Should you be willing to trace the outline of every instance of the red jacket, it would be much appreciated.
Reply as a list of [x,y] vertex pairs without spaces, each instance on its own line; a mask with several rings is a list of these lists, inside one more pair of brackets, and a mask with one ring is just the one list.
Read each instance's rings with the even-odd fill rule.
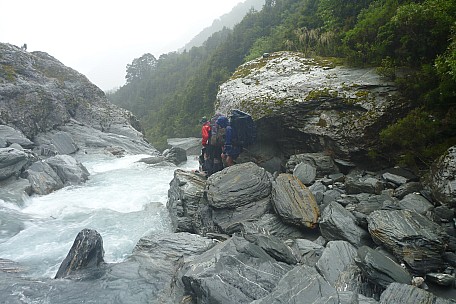
[[208,120],[202,127],[202,145],[205,146],[209,144],[210,131],[211,131],[210,123]]

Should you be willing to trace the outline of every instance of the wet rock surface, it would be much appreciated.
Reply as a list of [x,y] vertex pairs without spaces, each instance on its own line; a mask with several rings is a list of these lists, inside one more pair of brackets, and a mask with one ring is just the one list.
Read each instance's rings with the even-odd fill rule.
[[[84,168],[72,169],[74,160],[65,157],[69,155],[74,156],[79,153],[107,153],[117,156],[128,154],[148,154],[152,156],[161,155],[145,139],[137,119],[129,112],[110,103],[103,92],[88,80],[85,76],[66,66],[45,52],[29,52],[10,44],[0,43],[0,70],[7,66],[9,72],[0,73],[0,179],[11,185],[16,180],[29,180],[28,188],[33,190],[24,192],[22,189],[10,187],[11,191],[17,191],[7,197],[19,197],[23,194],[47,194],[69,184],[79,184],[88,178]],[[46,165],[38,164],[30,169],[33,163],[42,161],[51,158],[48,163],[59,176],[58,180]],[[0,194],[0,198],[8,196]]]
[[70,251],[60,266],[55,277],[56,279],[76,276],[78,271],[94,268],[99,268],[104,262],[104,254],[103,241],[101,236],[97,231],[88,229],[83,229],[77,236]]
[[[280,222],[282,227],[291,227],[275,208],[269,209],[260,218],[247,216],[232,216],[236,209],[248,214],[242,199],[249,196],[243,192],[242,198],[237,198],[231,193],[222,208],[216,208],[208,202],[206,196],[219,197],[221,202],[222,191],[213,187],[214,180],[225,178],[240,180],[237,170],[244,171],[245,175],[261,172],[257,167],[248,173],[253,165],[240,164],[217,173],[207,180],[201,178],[192,185],[175,181],[183,174],[191,177],[193,173],[178,172],[170,188],[180,189],[171,201],[185,201],[198,189],[193,209],[198,211],[186,219],[187,226],[192,227],[204,221],[212,223],[198,233],[205,233],[213,229],[226,235],[240,237],[257,246],[276,261],[292,266],[297,262],[319,272],[318,277],[301,274],[299,278],[284,275],[276,288],[261,299],[252,300],[251,296],[239,295],[239,302],[266,303],[283,303],[278,294],[283,295],[283,285],[291,292],[298,292],[303,280],[320,287],[318,296],[330,300],[335,297],[335,303],[377,303],[380,299],[380,295],[394,282],[411,285],[415,277],[431,274],[423,283],[434,285],[439,281],[448,283],[454,275],[451,264],[443,258],[452,252],[448,246],[450,237],[446,233],[432,218],[436,218],[433,205],[428,198],[413,192],[400,199],[393,196],[395,190],[410,183],[417,183],[404,174],[403,178],[394,177],[406,183],[391,183],[391,176],[384,177],[384,172],[371,172],[367,174],[361,171],[352,171],[349,177],[341,173],[335,173],[318,178],[309,189],[315,194],[320,190],[325,194],[329,202],[316,202],[323,211],[314,230],[322,234],[323,239],[316,234],[303,236],[274,232],[279,239],[268,237],[273,230],[263,219],[268,218]],[[206,295],[220,292],[221,286],[204,285],[213,291],[202,291],[192,292],[198,303],[224,303],[225,295],[220,295],[221,302],[213,298],[209,301]],[[282,174],[270,179],[272,190],[269,196],[273,206],[282,199],[274,194],[275,184],[282,179],[288,181],[295,178],[290,174]],[[232,221],[228,229],[218,225],[212,218],[217,212],[228,214]],[[368,181],[365,186],[359,187],[357,191],[347,192],[347,178],[357,181]],[[256,201],[257,209],[260,204],[257,188],[247,185],[242,190],[251,193],[251,201]],[[294,193],[296,185],[290,182],[283,182],[281,188],[286,193]],[[309,287],[306,291],[306,296],[313,297],[315,290]],[[432,270],[445,271],[450,273],[448,277]],[[328,191],[336,191],[338,195],[331,196]],[[376,245],[382,245],[385,250],[377,250]],[[425,291],[437,299],[446,300]],[[293,268],[290,273],[303,271]],[[288,201],[291,196],[295,199],[300,195],[289,195]],[[296,204],[303,208],[303,201]],[[290,258],[289,249],[294,257]]]
[[[49,303],[301,303],[303,299],[311,303],[454,303],[455,250],[454,187],[454,146],[435,166],[427,183],[397,168],[385,171],[366,171],[365,152],[374,146],[380,129],[406,108],[391,84],[385,83],[370,69],[351,69],[313,61],[292,53],[274,55],[245,77],[235,77],[221,88],[219,96],[220,111],[227,112],[234,107],[251,112],[257,120],[261,149],[251,148],[265,168],[248,161],[225,169],[207,178],[193,172],[176,170],[170,185],[167,205],[175,233],[143,236],[131,254],[123,263],[104,264],[101,238],[95,231],[83,230],[75,242],[57,275],[60,279],[36,279],[23,276],[20,265],[0,260],[0,294],[6,303],[38,303],[44,299]],[[146,153],[152,157],[146,161],[154,163],[166,160],[145,141],[133,116],[107,103],[103,93],[79,74],[43,52],[28,53],[10,45],[1,44],[1,64],[16,62],[14,81],[0,81],[0,111],[7,111],[11,121],[0,120],[0,134],[6,134],[0,141],[0,152],[17,160],[0,162],[2,197],[8,191],[8,197],[17,197],[28,188],[45,193],[66,184],[81,182],[86,178],[85,171],[64,153],[109,153],[116,156],[128,153]],[[6,223],[11,233],[19,233],[19,221]],[[437,294],[435,285],[451,292]],[[296,167],[301,164],[306,166],[303,176]],[[304,179],[308,187],[298,183],[298,176]],[[6,105],[6,100],[10,100],[13,111]],[[10,187],[17,180],[21,187]],[[28,102],[22,108],[21,97]]]

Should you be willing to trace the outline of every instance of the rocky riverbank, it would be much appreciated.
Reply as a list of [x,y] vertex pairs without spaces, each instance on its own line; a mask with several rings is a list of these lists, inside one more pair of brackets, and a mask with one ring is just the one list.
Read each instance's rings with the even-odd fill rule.
[[[30,278],[21,266],[12,261],[0,260],[0,296],[7,303],[223,303],[454,303],[456,255],[455,206],[456,147],[451,148],[432,168],[426,177],[421,178],[400,167],[379,171],[366,171],[366,151],[374,147],[378,129],[387,124],[404,104],[391,84],[385,84],[371,71],[340,68],[316,64],[295,54],[283,53],[259,59],[249,66],[258,68],[258,72],[241,73],[221,88],[217,108],[225,113],[233,107],[259,110],[254,113],[259,129],[259,143],[244,154],[239,164],[205,178],[191,171],[176,170],[170,186],[167,206],[175,233],[143,236],[131,254],[124,262],[109,264],[104,261],[103,239],[95,230],[82,230],[54,279]],[[8,44],[0,44],[0,199],[20,203],[23,193],[47,194],[66,185],[82,183],[87,179],[87,171],[73,156],[79,153],[109,153],[115,155],[142,153],[152,155],[141,161],[151,164],[164,161],[178,163],[187,157],[181,148],[173,148],[162,155],[145,141],[136,120],[131,114],[108,103],[104,94],[82,75],[64,66],[45,52],[28,53]],[[327,84],[320,90],[306,84]]]
[[145,139],[137,120],[130,112],[119,108],[109,102],[104,93],[83,75],[64,65],[56,59],[44,52],[28,52],[10,44],[0,43],[0,188],[0,199],[21,204],[23,194],[48,194],[65,186],[83,183],[88,177],[88,172],[73,156],[82,153],[105,153],[113,155],[138,154],[161,155]]
[[355,168],[344,174],[330,156],[316,153],[296,155],[286,164],[290,172],[274,175],[250,162],[227,168],[206,179],[195,173],[178,169],[170,185],[168,206],[176,233],[145,236],[138,243],[131,256],[124,262],[117,264],[107,264],[103,262],[101,238],[95,231],[81,231],[56,277],[68,279],[47,281],[46,286],[53,286],[48,291],[39,293],[37,283],[14,277],[14,287],[3,288],[5,292],[13,293],[19,288],[31,287],[37,294],[52,299],[69,299],[71,292],[63,291],[63,285],[71,290],[81,288],[95,295],[91,299],[105,303],[118,298],[120,302],[151,303],[381,303],[455,303],[456,231],[454,225],[454,203],[448,203],[455,195],[448,192],[455,180],[446,178],[454,173],[455,147],[436,164],[426,182],[403,169],[395,168],[378,172],[366,172]]
[[[456,259],[456,233],[454,219],[454,203],[449,203],[454,197],[453,179],[448,179],[454,172],[455,149],[453,147],[434,168],[426,183],[406,170],[395,168],[378,172],[368,172],[354,169],[344,174],[330,157],[317,153],[294,155],[287,164],[289,172],[273,176],[252,163],[241,164],[224,170],[206,181],[188,172],[176,171],[169,194],[168,208],[173,217],[176,231],[184,231],[226,240],[212,249],[212,254],[206,253],[199,264],[187,263],[191,270],[182,278],[189,293],[200,303],[290,303],[286,299],[301,297],[320,299],[335,303],[426,303],[435,296],[425,291],[437,285],[446,286],[450,290],[454,287]],[[267,257],[262,260],[267,266],[258,263],[259,253],[246,247],[254,247]],[[231,253],[231,245],[238,249],[236,254]],[[433,299],[447,304],[451,300]],[[273,279],[266,276],[273,273],[277,276]],[[297,301],[291,303],[314,303]],[[234,296],[237,301],[229,302]]]

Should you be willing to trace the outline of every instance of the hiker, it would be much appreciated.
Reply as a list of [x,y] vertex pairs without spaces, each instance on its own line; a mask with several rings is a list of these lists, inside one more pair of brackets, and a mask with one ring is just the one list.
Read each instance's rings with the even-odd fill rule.
[[210,166],[210,160],[209,162],[210,156],[209,146],[210,134],[211,130],[210,123],[205,116],[200,120],[200,124],[202,124],[201,134],[202,136],[202,149],[201,154],[199,158],[200,168],[200,170],[207,173]]
[[228,118],[224,116],[220,116],[217,120],[217,125],[221,128],[225,129],[224,140],[224,144],[222,148],[222,152],[221,157],[226,167],[234,165],[236,160],[240,153],[240,147],[233,144],[233,131],[230,125]]

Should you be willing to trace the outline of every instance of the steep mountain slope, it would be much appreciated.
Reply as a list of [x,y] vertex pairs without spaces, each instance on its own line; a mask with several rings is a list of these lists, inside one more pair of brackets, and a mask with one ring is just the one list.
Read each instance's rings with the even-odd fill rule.
[[45,144],[46,140],[42,138],[44,134],[65,131],[72,134],[73,140],[78,141],[81,149],[89,147],[97,148],[119,146],[126,151],[137,152],[155,151],[144,139],[139,124],[134,115],[129,112],[114,105],[109,102],[101,89],[92,84],[85,76],[66,66],[45,52],[27,52],[13,45],[0,43],[0,125],[6,125],[23,133],[29,140]]
[[244,18],[245,15],[252,9],[260,11],[266,0],[247,0],[246,2],[240,3],[233,8],[229,13],[223,15],[219,18],[213,21],[212,25],[204,29],[182,48],[180,51],[189,50],[193,47],[197,47],[202,46],[207,39],[213,34],[221,30],[225,27],[231,29]]

